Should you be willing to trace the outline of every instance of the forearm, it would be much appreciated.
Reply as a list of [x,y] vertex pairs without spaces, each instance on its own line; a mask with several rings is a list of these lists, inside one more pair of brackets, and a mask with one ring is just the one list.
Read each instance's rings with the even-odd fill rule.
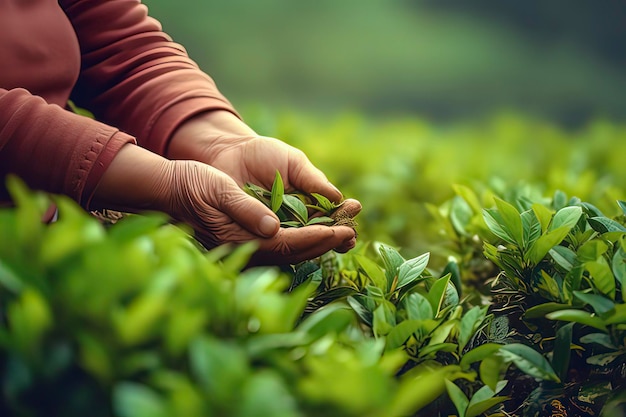
[[169,160],[136,145],[128,144],[122,147],[115,157],[102,177],[96,188],[93,199],[93,206],[102,207],[132,212],[144,210],[154,210],[161,211],[166,207],[170,188],[169,184],[171,179],[172,164]]
[[190,119],[179,127],[173,134],[166,151],[165,156],[170,159],[186,159],[193,160],[198,159],[198,152],[206,149],[212,139],[227,135],[238,136],[243,137],[256,136],[256,132],[231,112],[222,110],[217,110],[208,112],[202,113]]

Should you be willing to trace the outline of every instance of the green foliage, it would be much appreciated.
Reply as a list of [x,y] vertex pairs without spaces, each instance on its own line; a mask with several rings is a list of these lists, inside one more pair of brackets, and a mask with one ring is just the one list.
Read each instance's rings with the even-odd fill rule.
[[165,217],[158,214],[127,216],[108,229],[64,197],[55,198],[59,211],[59,221],[47,226],[39,222],[48,202],[42,195],[29,193],[15,178],[9,184],[18,208],[0,210],[0,353],[1,414],[6,415],[40,415],[195,416],[199,415],[232,416],[268,415],[279,416],[327,415],[346,416],[399,416],[413,413],[444,393],[444,379],[454,380],[465,375],[458,366],[436,365],[395,376],[408,357],[400,350],[387,349],[360,329],[354,313],[345,303],[332,303],[303,315],[312,289],[305,284],[287,292],[290,278],[275,268],[243,269],[255,245],[244,245],[235,249],[219,248],[206,253],[184,230],[168,223]]

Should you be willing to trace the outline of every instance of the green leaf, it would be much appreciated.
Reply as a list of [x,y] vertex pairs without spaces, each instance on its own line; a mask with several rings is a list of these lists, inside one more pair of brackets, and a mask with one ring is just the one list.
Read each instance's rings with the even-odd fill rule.
[[579,299],[585,303],[590,305],[598,315],[602,316],[614,310],[615,308],[615,303],[609,299],[603,296],[579,291],[573,291],[574,295]]
[[471,209],[467,202],[461,198],[456,195],[452,200],[451,204],[450,213],[450,221],[453,226],[457,232],[461,235],[467,235],[467,225],[471,222],[473,214]]
[[371,259],[366,256],[359,254],[354,254],[353,258],[357,263],[359,267],[372,282],[373,285],[381,289],[387,289],[387,283],[385,273],[381,267],[375,262]]
[[551,249],[563,241],[572,228],[564,226],[548,231],[537,239],[531,246],[528,253],[528,259],[535,265],[539,263],[547,254]]
[[521,215],[514,206],[499,198],[495,198],[494,200],[501,216],[503,222],[502,226],[504,227],[508,235],[512,237],[514,241],[519,247],[523,247],[523,231]]
[[460,326],[458,338],[459,351],[462,351],[473,335],[476,329],[481,325],[485,318],[488,307],[474,306],[463,315],[460,322]]
[[608,296],[613,300],[615,299],[616,286],[615,279],[609,266],[603,258],[600,258],[598,262],[594,261],[585,263],[585,267],[591,275],[593,286],[600,292]]
[[373,325],[373,312],[367,308],[367,297],[359,294],[347,297],[347,302],[352,308],[363,322],[370,327],[374,326]]
[[378,337],[387,335],[393,328],[396,324],[396,320],[395,316],[396,310],[395,306],[390,302],[386,300],[382,300],[382,303],[374,310],[373,315],[373,331],[375,336]]
[[154,390],[142,384],[131,382],[119,382],[113,389],[113,407],[115,411],[115,415],[122,417],[165,417],[169,416],[165,400]]
[[329,199],[322,195],[317,193],[311,193],[311,197],[312,195],[317,201],[320,207],[324,209],[327,213],[333,210],[338,207],[335,203],[331,202]]
[[461,389],[455,384],[447,379],[446,378],[445,383],[447,392],[449,397],[455,406],[458,413],[459,417],[465,417],[465,413],[469,403],[468,399]]
[[434,318],[434,313],[431,305],[427,298],[421,294],[414,291],[403,299],[403,304],[409,320],[426,320]]
[[354,321],[354,314],[351,309],[342,304],[332,304],[332,303],[317,310],[305,318],[303,322],[298,325],[297,330],[310,336],[312,340],[316,340],[329,334],[334,334],[339,333],[345,329]]
[[615,253],[612,260],[611,266],[616,280],[620,283],[622,296],[622,301],[626,302],[626,251],[620,246],[618,250]]
[[309,219],[309,220],[306,224],[306,225],[325,224],[333,224],[335,220],[327,216],[318,216],[320,217],[316,217]]
[[272,211],[276,213],[280,208],[283,203],[284,191],[284,185],[280,171],[276,170],[275,178],[272,186],[271,193],[271,207]]
[[591,333],[581,336],[579,339],[580,343],[587,344],[598,344],[602,346],[606,347],[612,350],[617,350],[618,348],[611,340],[610,335],[605,333]]
[[297,219],[299,221],[304,225],[308,223],[308,210],[303,202],[297,197],[293,195],[289,194],[285,194],[282,198],[283,198],[282,203]]
[[453,184],[452,187],[456,194],[465,200],[471,208],[473,212],[477,214],[481,212],[482,208],[478,198],[472,189],[466,186],[458,184]]
[[416,332],[422,327],[422,320],[404,320],[397,325],[387,334],[386,343],[386,349],[391,350],[395,349],[401,346]]
[[267,369],[263,369],[246,380],[241,389],[240,398],[233,404],[237,411],[232,417],[270,416],[291,417],[297,417],[302,416],[298,410],[298,405],[295,399],[286,385],[286,381],[275,371]]
[[607,366],[613,362],[621,356],[624,355],[624,351],[617,351],[615,352],[610,352],[596,355],[589,357],[586,361],[588,364],[600,366],[602,367]]
[[589,326],[607,332],[606,326],[603,320],[596,316],[588,312],[581,310],[571,309],[562,310],[553,312],[546,315],[547,318],[553,320],[559,320],[573,322]]
[[569,207],[565,207],[557,211],[552,220],[549,226],[548,231],[556,230],[562,228],[566,228],[570,230],[576,225],[582,214],[582,210],[581,207],[575,206],[571,206]]
[[503,366],[505,362],[504,358],[494,353],[490,356],[484,358],[481,362],[479,368],[479,372],[480,378],[483,383],[490,388],[495,391],[500,381],[501,374],[503,370]]
[[493,343],[486,343],[469,351],[462,356],[459,365],[464,369],[468,369],[471,364],[475,362],[481,361],[488,357],[494,355],[504,345]]
[[609,232],[626,232],[626,227],[615,221],[606,217],[593,217],[588,219],[589,224],[593,229],[602,234]]
[[617,202],[619,207],[622,209],[623,215],[626,215],[626,201],[618,200]]
[[535,202],[532,206],[532,209],[541,226],[542,233],[546,232],[550,223],[552,219],[553,211],[543,205]]
[[539,222],[532,211],[529,210],[522,213],[521,216],[523,228],[523,248],[527,248],[530,246],[541,236],[542,232],[541,224]]
[[507,361],[512,362],[516,365],[518,369],[535,378],[540,379],[560,382],[559,378],[554,371],[545,357],[530,347],[517,343],[503,345],[498,353]]
[[383,261],[385,269],[385,273],[387,280],[387,287],[386,292],[390,291],[398,272],[399,267],[405,262],[405,259],[401,256],[397,250],[390,246],[383,244],[379,244],[378,249],[380,255]]
[[532,307],[527,310],[526,311],[523,316],[524,319],[531,319],[542,318],[546,316],[546,314],[561,310],[570,309],[572,305],[566,304],[553,302],[549,302],[538,305]]
[[414,282],[418,280],[420,276],[425,269],[429,261],[430,253],[427,252],[415,258],[406,261],[401,264],[398,270],[398,278],[397,289],[401,288]]
[[567,323],[559,328],[556,333],[552,359],[552,365],[559,378],[564,382],[567,378],[570,361],[572,336],[574,323]]
[[576,253],[570,249],[564,246],[555,246],[548,251],[553,260],[566,271],[570,271],[573,267],[576,262]]
[[476,391],[470,400],[467,408],[466,417],[476,417],[484,413],[496,405],[509,398],[504,396],[494,397],[495,394],[503,389],[507,382],[508,381],[499,381],[494,391],[494,389],[487,385],[482,387],[477,391]]
[[448,286],[450,279],[450,274],[439,279],[433,284],[428,293],[427,298],[435,314],[436,318],[443,307],[444,302]]
[[608,249],[608,245],[604,242],[598,239],[594,239],[586,242],[577,250],[577,254],[580,261],[584,262],[589,261],[595,261],[602,257],[604,253],[606,253]]
[[490,209],[484,209],[483,212],[483,217],[489,229],[498,237],[508,243],[517,244],[516,240],[512,237],[506,228],[501,225],[503,221],[500,215],[496,210]]

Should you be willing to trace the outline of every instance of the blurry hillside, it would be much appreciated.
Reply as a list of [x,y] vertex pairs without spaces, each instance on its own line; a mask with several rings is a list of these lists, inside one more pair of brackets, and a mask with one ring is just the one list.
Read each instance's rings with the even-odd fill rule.
[[216,79],[223,92],[238,106],[252,102],[331,112],[348,108],[372,114],[417,113],[433,119],[466,118],[513,109],[578,126],[595,116],[626,120],[626,2],[559,1],[543,2],[435,0],[392,1],[320,0],[312,2],[299,2],[284,0],[240,0],[218,1],[196,0],[145,0],[151,14],[162,22],[166,31],[186,47],[193,58]]

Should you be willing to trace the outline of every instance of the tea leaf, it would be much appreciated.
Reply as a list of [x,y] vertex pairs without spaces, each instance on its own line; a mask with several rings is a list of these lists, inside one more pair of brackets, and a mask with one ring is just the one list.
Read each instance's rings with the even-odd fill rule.
[[561,380],[566,380],[570,362],[571,347],[573,328],[574,323],[567,323],[557,330],[554,344],[552,360],[552,365],[555,371]]
[[546,315],[547,318],[553,320],[560,320],[578,323],[592,327],[606,332],[607,330],[606,326],[603,320],[596,316],[588,312],[581,310],[571,309],[562,310],[553,312]]
[[438,279],[434,284],[433,284],[428,293],[427,298],[435,314],[436,318],[443,306],[447,288],[450,280],[450,276],[448,275]]
[[571,270],[576,261],[576,253],[570,249],[564,246],[560,246],[556,245],[548,251],[550,255],[557,264],[567,271]]
[[124,417],[166,417],[169,415],[165,400],[154,390],[142,384],[131,382],[119,382],[113,389],[112,398],[115,414]]
[[320,207],[326,211],[327,213],[333,210],[338,207],[335,203],[331,202],[329,199],[322,195],[317,193],[311,193],[311,197],[312,195],[317,201]]
[[521,216],[523,228],[523,248],[527,248],[531,245],[541,236],[542,232],[541,224],[539,222],[532,211],[529,210],[522,213]]
[[545,357],[530,347],[517,343],[501,346],[499,353],[506,361],[514,362],[518,369],[535,378],[540,379],[560,382],[559,378],[554,371]]
[[595,355],[590,357],[585,361],[589,364],[603,367],[608,365],[617,359],[625,353],[621,351],[611,352]]
[[599,261],[586,262],[585,267],[591,275],[594,287],[603,294],[608,295],[612,300],[615,299],[616,286],[615,279],[609,266],[603,258],[600,258]]
[[492,355],[484,358],[481,362],[479,368],[479,373],[481,381],[487,386],[493,390],[497,390],[497,385],[501,382],[500,379],[503,367],[505,360],[500,356],[496,354],[492,354]]
[[397,250],[389,246],[383,244],[379,244],[378,250],[381,257],[383,261],[385,269],[385,273],[387,280],[387,286],[386,291],[389,292],[397,275],[399,267],[405,262],[405,259],[401,256]]
[[481,212],[482,208],[478,198],[475,193],[472,189],[466,186],[458,184],[453,184],[452,187],[456,194],[465,200],[471,208],[473,212],[477,214]]
[[386,300],[382,300],[382,303],[374,310],[373,315],[373,331],[376,337],[384,336],[388,334],[393,328],[396,324],[395,314],[396,310],[395,306],[390,302]]
[[559,244],[567,235],[572,228],[565,226],[550,230],[541,236],[532,244],[528,253],[528,260],[534,264],[538,264],[552,248]]
[[543,318],[546,314],[561,310],[570,309],[572,305],[567,304],[552,302],[548,302],[529,308],[523,315],[524,319],[528,319]]
[[363,255],[359,254],[354,254],[353,258],[357,263],[360,268],[376,287],[383,289],[387,289],[387,284],[385,274],[381,267],[375,262],[371,259]]
[[373,325],[373,314],[367,307],[367,297],[358,294],[356,295],[347,297],[347,302],[352,308],[363,322],[370,327],[374,326]]
[[578,249],[577,253],[579,260],[583,262],[590,261],[595,261],[602,257],[603,254],[607,252],[609,246],[604,242],[598,239],[594,239],[586,242]]
[[626,227],[615,221],[611,219],[604,217],[593,217],[588,219],[588,223],[593,229],[602,234],[609,232],[626,232]]
[[548,208],[542,204],[536,203],[532,205],[532,209],[541,226],[542,233],[546,232],[550,223],[552,219],[552,211]]
[[463,355],[460,361],[459,365],[464,369],[468,369],[471,364],[475,362],[481,361],[497,352],[504,345],[493,343],[486,343],[469,351]]
[[275,178],[272,187],[271,192],[270,207],[275,214],[280,208],[283,203],[284,189],[284,184],[280,172],[276,170]]
[[422,320],[405,320],[402,321],[392,329],[387,336],[386,341],[386,349],[391,350],[395,349],[403,345],[416,331],[422,327]]
[[626,201],[618,200],[617,202],[619,206],[622,210],[624,216],[625,215],[626,217]]
[[495,197],[495,202],[502,219],[504,228],[510,236],[514,239],[514,243],[523,248],[523,229],[521,215],[515,207],[503,200]]
[[433,309],[428,299],[421,294],[417,292],[413,292],[404,298],[403,304],[409,320],[422,320],[433,319],[434,317]]
[[484,209],[483,212],[483,217],[488,227],[496,236],[505,241],[509,243],[516,244],[516,241],[506,229],[502,227],[502,219],[500,215],[496,210],[490,209]]
[[307,224],[308,220],[308,211],[305,205],[300,198],[290,194],[285,194],[283,197],[283,204],[297,219],[303,225]]
[[474,306],[464,314],[461,320],[459,333],[458,337],[459,351],[462,351],[476,330],[482,323],[486,315],[488,307]]
[[587,293],[579,291],[574,291],[573,294],[579,299],[585,303],[590,305],[598,315],[602,316],[609,312],[613,311],[615,308],[615,303],[612,301],[600,295]]
[[324,224],[332,224],[335,220],[331,218],[326,216],[319,216],[321,217],[316,217],[312,218],[306,223],[307,225]]
[[579,339],[580,342],[584,344],[590,344],[595,343],[613,350],[619,349],[612,343],[610,335],[603,333],[591,333],[581,336]]
[[398,279],[396,288],[399,289],[416,281],[420,278],[420,276],[425,269],[429,261],[430,253],[428,252],[415,258],[405,261],[399,266],[398,273]]
[[565,207],[561,209],[555,214],[553,219],[549,226],[548,231],[552,231],[563,227],[569,230],[574,227],[580,218],[582,214],[582,209],[577,206],[571,206],[569,207]]
[[621,247],[615,252],[613,257],[611,266],[616,280],[620,283],[621,288],[622,292],[622,301],[626,302],[626,251]]
[[470,400],[467,408],[466,417],[477,417],[496,405],[509,398],[504,396],[494,397],[496,393],[501,391],[506,385],[507,381],[500,381],[494,389],[487,385],[482,387],[477,391],[474,394]]
[[465,413],[469,403],[468,399],[461,389],[455,384],[447,379],[445,381],[446,388],[448,395],[455,406],[458,413],[459,417],[465,417]]

